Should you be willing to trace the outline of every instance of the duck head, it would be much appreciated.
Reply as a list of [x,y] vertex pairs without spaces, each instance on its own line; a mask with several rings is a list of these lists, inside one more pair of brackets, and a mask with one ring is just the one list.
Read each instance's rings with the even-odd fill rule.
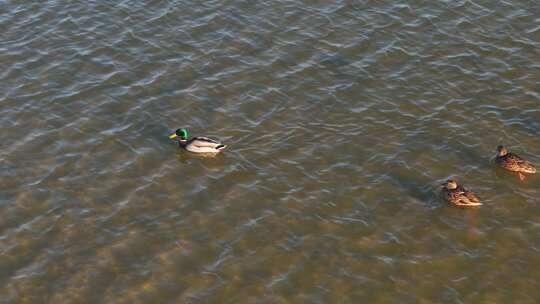
[[441,185],[443,189],[452,190],[457,188],[458,186],[456,181],[449,179],[451,180],[447,180],[445,183],[441,184]]
[[501,145],[500,144],[497,148],[497,156],[500,157],[504,156],[504,155],[508,154],[508,152],[506,148]]
[[169,135],[169,137],[170,139],[179,138],[180,143],[185,142],[188,140],[188,130],[185,128],[179,128],[181,129],[177,129],[174,134]]

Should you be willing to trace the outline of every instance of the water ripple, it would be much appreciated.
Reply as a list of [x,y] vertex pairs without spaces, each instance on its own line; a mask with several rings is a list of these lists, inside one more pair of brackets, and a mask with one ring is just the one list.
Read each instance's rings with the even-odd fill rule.
[[[539,165],[539,149],[538,22],[531,2],[442,1],[437,3],[355,2],[310,3],[295,1],[210,1],[92,2],[2,3],[0,23],[5,29],[0,37],[0,124],[4,133],[0,155],[0,261],[3,303],[48,301],[57,303],[134,302],[311,302],[322,303],[402,301],[411,302],[535,302],[529,291],[536,288],[533,267],[538,246],[538,178],[532,177],[523,183],[496,169],[492,161],[495,147],[502,143]],[[229,145],[227,152],[214,158],[200,158],[179,150],[166,136],[177,127],[188,127],[193,135],[209,135]],[[437,184],[452,176],[478,192],[486,206],[477,210],[459,210],[445,204],[438,195]]]

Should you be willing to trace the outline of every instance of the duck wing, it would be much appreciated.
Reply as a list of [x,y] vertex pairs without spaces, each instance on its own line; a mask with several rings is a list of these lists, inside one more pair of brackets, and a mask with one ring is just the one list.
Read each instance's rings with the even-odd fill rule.
[[503,167],[511,171],[521,172],[528,173],[534,173],[536,172],[536,168],[531,164],[516,154],[510,153],[508,153],[508,154],[504,156],[499,158],[498,161],[501,165]]
[[477,206],[482,205],[482,204],[476,195],[471,191],[465,189],[461,187],[459,187],[456,189],[448,192],[447,195],[448,200],[458,206]]
[[191,152],[198,153],[215,153],[220,152],[226,148],[226,145],[222,144],[215,140],[205,137],[194,137],[185,145],[185,149]]
[[472,205],[481,205],[479,198],[478,198],[474,192],[464,189],[463,190],[463,194],[468,200]]
[[198,147],[209,147],[213,148],[218,146],[222,144],[213,139],[206,137],[194,137],[194,138],[190,140],[190,144],[195,146]]

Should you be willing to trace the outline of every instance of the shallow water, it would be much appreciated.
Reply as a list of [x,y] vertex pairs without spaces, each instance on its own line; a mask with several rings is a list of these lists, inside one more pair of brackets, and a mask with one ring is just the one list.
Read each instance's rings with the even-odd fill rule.
[[[540,166],[540,10],[537,1],[291,1],[136,1],[106,2],[96,1],[8,1],[0,4],[0,125],[2,132],[0,155],[0,303],[537,303],[540,299],[540,179],[534,176],[523,182],[493,166],[495,147],[501,143]],[[214,158],[202,158],[182,152],[166,136],[177,127],[188,127],[193,135],[209,135],[229,145],[225,153]],[[466,211],[450,206],[439,198],[437,186],[451,176],[478,193],[485,205]]]

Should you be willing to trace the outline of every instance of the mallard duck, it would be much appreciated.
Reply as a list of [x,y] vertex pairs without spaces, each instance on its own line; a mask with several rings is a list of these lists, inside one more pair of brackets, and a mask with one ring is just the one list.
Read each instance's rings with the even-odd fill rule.
[[204,154],[215,154],[220,152],[226,148],[226,145],[222,144],[215,140],[205,137],[198,137],[188,138],[188,129],[182,128],[177,130],[173,134],[169,135],[170,140],[171,139],[179,138],[179,143],[180,147],[190,152]]
[[507,149],[500,145],[497,148],[497,155],[495,161],[499,166],[509,171],[516,172],[521,180],[525,180],[525,176],[523,173],[533,174],[536,173],[536,168],[527,161],[522,158],[516,154],[507,152]]
[[441,185],[443,194],[446,200],[451,203],[457,206],[461,207],[478,206],[482,205],[478,197],[472,192],[457,184],[457,182],[453,180],[448,180]]

